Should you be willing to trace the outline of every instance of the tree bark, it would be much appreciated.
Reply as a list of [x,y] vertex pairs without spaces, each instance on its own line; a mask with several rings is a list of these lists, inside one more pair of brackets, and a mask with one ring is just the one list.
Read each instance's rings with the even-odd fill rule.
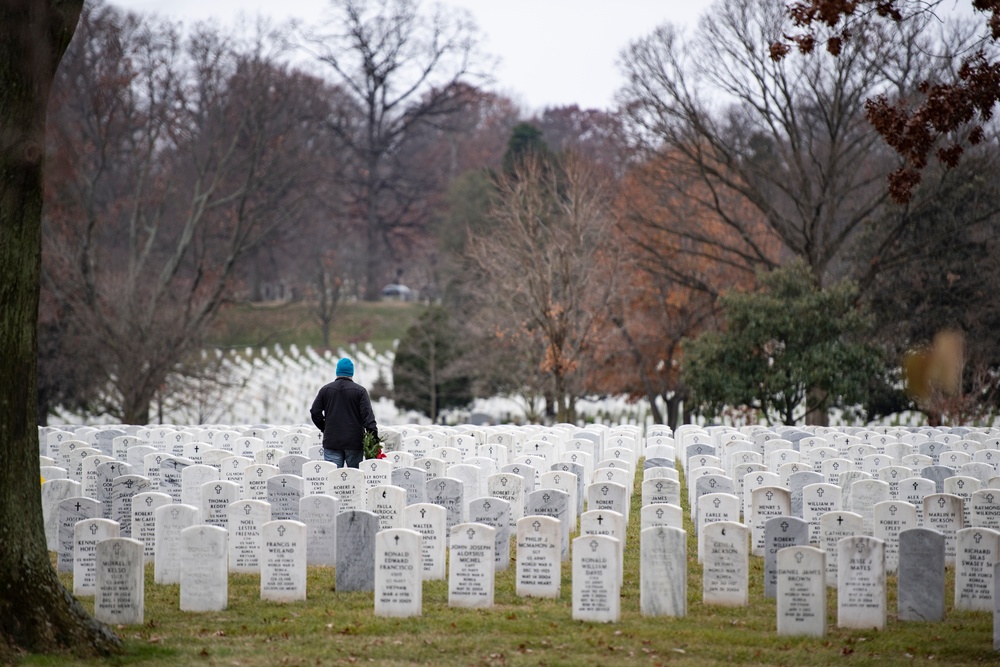
[[0,7],[4,37],[0,42],[0,257],[0,354],[5,369],[0,378],[0,441],[4,449],[0,461],[0,662],[9,663],[18,653],[67,650],[83,655],[105,655],[119,647],[119,640],[110,630],[93,620],[62,585],[52,567],[44,538],[38,471],[37,384],[37,321],[38,317],[45,121],[46,105],[55,70],[75,30],[84,0],[6,0]]

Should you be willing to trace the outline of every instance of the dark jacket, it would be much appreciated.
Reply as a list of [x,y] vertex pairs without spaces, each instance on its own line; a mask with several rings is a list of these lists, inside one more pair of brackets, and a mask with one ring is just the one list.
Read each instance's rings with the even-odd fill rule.
[[324,433],[323,444],[324,449],[345,450],[363,450],[362,439],[366,431],[371,432],[377,437],[377,427],[367,390],[347,377],[339,377],[334,381],[321,388],[310,410],[311,417],[315,425]]

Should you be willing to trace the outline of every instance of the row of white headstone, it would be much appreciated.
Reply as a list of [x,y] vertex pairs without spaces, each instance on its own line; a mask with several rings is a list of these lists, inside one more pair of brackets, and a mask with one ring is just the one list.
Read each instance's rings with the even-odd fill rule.
[[[738,572],[740,568],[738,565],[734,566],[732,562],[727,562],[722,558],[723,564],[721,568],[715,567],[710,558],[706,563],[704,572],[705,580],[706,601],[722,604],[727,603],[722,601],[729,595],[748,590],[748,587],[744,584],[739,586],[740,577],[737,575],[734,580],[738,583],[730,590],[726,582],[732,579],[733,572]],[[716,551],[715,555],[732,555],[730,552],[738,554],[740,551],[739,544],[742,543],[743,547],[742,551],[746,553],[747,532],[746,527],[736,523],[723,521],[715,525],[705,525],[706,536],[711,536],[711,541],[712,547],[708,548],[708,553],[712,553],[713,548]],[[864,595],[853,593],[846,582],[838,583],[838,591],[840,591],[842,584],[849,587],[838,593],[838,595],[844,599],[843,603],[838,602],[838,609],[841,609],[843,604],[847,604],[851,600],[855,598],[861,599],[863,605],[871,605],[871,601]],[[719,540],[720,535],[716,535],[716,531],[722,531],[723,536],[727,527],[730,531],[730,536],[740,533],[740,528],[744,532],[742,541],[741,543],[737,534],[735,544],[727,546],[727,542]],[[781,569],[792,571],[793,568],[786,566],[778,565],[774,566],[775,585],[781,587]],[[662,598],[669,600],[686,600],[686,594],[678,596],[674,586],[666,586],[671,589],[670,594]],[[664,526],[658,526],[648,530],[658,531],[662,535],[666,535],[670,527]],[[855,536],[841,538],[838,542],[838,550],[840,550],[840,545],[849,539],[853,540],[862,539],[876,539],[874,538],[860,538]],[[877,543],[881,545],[882,553],[882,561],[883,583],[884,581],[884,542],[877,539]],[[579,545],[574,541],[574,575],[576,574],[576,552],[580,550]],[[779,593],[779,619],[783,603],[782,601],[790,594],[784,594]],[[656,566],[651,561],[646,568],[647,563],[643,563],[643,570],[654,571]],[[779,547],[774,547],[773,552],[776,560],[778,558],[778,554],[783,553],[783,549]],[[686,574],[686,557],[679,560],[682,569]],[[607,617],[610,612],[604,610],[602,618],[594,620],[614,620]],[[588,565],[581,565],[579,569],[584,570],[594,566],[593,562]],[[576,599],[576,591],[574,588],[574,614],[577,614]],[[857,613],[847,612],[844,617],[857,617]],[[801,608],[803,603],[799,602],[792,605],[793,608]],[[798,555],[803,559],[809,558],[807,554],[803,554],[799,551]],[[721,591],[723,595],[719,598],[716,594],[716,591]],[[846,560],[842,557],[837,559],[843,564]],[[779,514],[776,518],[796,518],[794,517],[784,517]],[[980,541],[984,536],[982,530],[979,534]],[[824,567],[819,570],[821,572],[828,569],[824,563]],[[644,577],[643,586],[644,591],[647,585]],[[810,567],[806,569],[811,573],[815,568]],[[814,577],[808,579],[809,582],[815,583]],[[595,556],[596,560],[604,559],[603,555],[599,557]],[[644,554],[647,547],[643,546],[641,550]],[[852,556],[847,560],[848,564],[852,559],[857,559]],[[661,559],[660,563],[661,567],[666,560]],[[745,573],[748,569],[745,565],[742,569]],[[825,620],[825,612],[819,615]],[[686,458],[682,460],[686,463],[690,459]],[[686,580],[686,576],[682,576],[680,580]],[[646,607],[643,603],[643,611],[646,612]],[[717,548],[719,544],[725,545],[721,548]],[[823,553],[825,559],[827,555],[826,550]],[[667,605],[669,604],[664,602],[660,606]],[[593,546],[595,550],[599,548],[598,546]],[[586,559],[586,554],[580,557]],[[988,558],[982,558],[979,560],[988,560]],[[884,597],[884,582],[882,596]],[[620,569],[620,555],[618,561]],[[644,483],[647,482],[654,480],[645,480]],[[731,524],[729,526],[723,525],[727,523]],[[908,536],[910,531],[905,531]],[[645,530],[643,536],[645,542]],[[683,538],[679,542],[684,543]],[[574,582],[578,578],[574,576]],[[787,547],[790,548],[801,548],[799,547]],[[997,553],[994,548],[993,554]],[[900,576],[902,577],[902,567]],[[796,580],[801,582],[806,580]],[[652,589],[656,590],[655,585]],[[578,541],[583,538],[577,538]],[[662,585],[658,588],[664,588]],[[781,544],[780,540],[777,544]],[[875,542],[870,543],[875,545]],[[716,595],[716,597],[711,596]]]

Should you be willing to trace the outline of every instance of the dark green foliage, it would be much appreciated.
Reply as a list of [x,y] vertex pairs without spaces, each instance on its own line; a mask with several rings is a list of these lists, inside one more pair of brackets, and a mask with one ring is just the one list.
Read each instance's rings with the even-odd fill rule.
[[801,416],[803,403],[808,411],[824,412],[833,407],[848,407],[864,404],[887,373],[881,350],[861,341],[872,319],[856,306],[857,287],[846,281],[825,289],[819,288],[805,263],[799,261],[760,277],[760,289],[752,293],[730,293],[719,300],[728,327],[725,331],[707,333],[685,344],[684,382],[690,386],[696,402],[713,415],[726,406],[745,406],[761,411],[768,422],[795,423]]
[[552,156],[550,149],[542,137],[542,131],[532,123],[522,122],[515,126],[512,130],[503,160],[504,171],[510,173],[529,156],[535,156],[547,162]]
[[[869,263],[880,269],[867,290],[879,337],[898,359],[909,350],[931,343],[937,333],[948,330],[964,333],[965,359],[965,392],[970,395],[977,391],[975,376],[993,377],[992,370],[1000,367],[1000,338],[996,334],[1000,326],[1000,275],[995,268],[1000,253],[1000,181],[996,178],[996,160],[984,157],[965,160],[958,169],[942,174],[937,188],[926,192],[918,190],[912,207],[876,221],[875,225],[885,227],[898,225],[897,217],[910,216],[909,233],[899,235],[891,245],[879,249]],[[982,395],[988,402],[991,394],[987,392]]]
[[434,306],[425,311],[414,325],[409,328],[399,344],[393,365],[394,398],[398,407],[405,410],[415,410],[435,420],[442,410],[467,406],[472,400],[470,379],[463,362],[463,350],[460,344],[457,327],[452,324],[447,310],[442,307]]

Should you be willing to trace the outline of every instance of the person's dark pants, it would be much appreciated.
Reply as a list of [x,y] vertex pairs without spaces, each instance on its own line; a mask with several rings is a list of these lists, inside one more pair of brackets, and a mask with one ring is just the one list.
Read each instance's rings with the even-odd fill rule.
[[345,467],[358,468],[363,460],[363,451],[359,450],[336,450],[323,448],[324,460],[334,463],[339,468]]

